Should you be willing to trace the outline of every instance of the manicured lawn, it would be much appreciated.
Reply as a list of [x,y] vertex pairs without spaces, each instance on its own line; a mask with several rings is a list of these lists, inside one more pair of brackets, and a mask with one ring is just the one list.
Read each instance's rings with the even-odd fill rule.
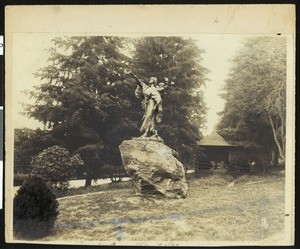
[[171,199],[136,196],[129,182],[120,183],[119,187],[97,187],[103,189],[94,189],[98,186],[89,188],[86,194],[59,198],[59,216],[55,223],[55,231],[41,240],[48,241],[68,241],[72,243],[82,243],[110,241],[122,242],[127,241],[185,241],[192,242],[199,241],[199,246],[205,242],[218,241],[261,241],[269,238],[278,239],[283,238],[284,226],[284,176],[243,176],[234,181],[232,177],[215,175],[202,178],[189,180],[189,196],[185,199]]

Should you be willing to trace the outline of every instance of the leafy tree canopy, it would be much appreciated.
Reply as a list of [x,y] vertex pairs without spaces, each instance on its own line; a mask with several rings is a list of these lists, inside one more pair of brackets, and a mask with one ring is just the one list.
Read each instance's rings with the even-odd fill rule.
[[249,39],[245,42],[243,47],[232,60],[232,68],[226,82],[222,96],[226,102],[224,111],[221,114],[221,120],[218,126],[219,132],[226,138],[239,145],[246,147],[259,148],[265,150],[270,150],[277,149],[282,160],[284,158],[285,144],[285,127],[286,97],[285,93],[286,89],[286,38],[276,37],[257,37]]
[[[128,139],[139,136],[139,127],[143,113],[139,100],[135,97],[134,92],[136,84],[134,79],[124,72],[131,70],[143,78],[154,76],[160,81],[164,80],[169,82],[163,102],[164,109],[163,122],[159,129],[159,133],[169,145],[182,153],[186,159],[191,156],[191,149],[196,140],[201,138],[200,128],[204,126],[206,111],[206,107],[203,98],[203,93],[200,89],[205,83],[207,70],[201,66],[203,51],[198,48],[193,40],[176,37],[151,37],[134,40],[120,37],[86,36],[84,37],[68,37],[53,39],[54,46],[50,49],[49,65],[41,69],[36,73],[36,77],[42,82],[35,90],[27,93],[34,99],[35,103],[26,107],[27,115],[44,123],[49,129],[52,137],[57,140],[72,153],[79,153],[87,167],[87,179],[96,178],[101,174],[101,169],[105,165],[121,166],[121,162],[118,147],[124,139]],[[129,56],[129,50],[133,56]]]
[[35,156],[43,150],[54,145],[60,144],[62,142],[54,138],[49,131],[43,131],[39,128],[35,130],[24,128],[22,129],[15,129],[14,140],[15,141],[14,148],[14,173],[23,173],[27,174],[31,172],[32,168],[31,167],[31,163],[34,156]]
[[[110,37],[87,36],[83,37],[70,37],[53,39],[54,46],[50,49],[49,65],[39,70],[36,75],[43,83],[36,87],[35,91],[27,92],[36,102],[32,105],[28,105],[26,111],[29,116],[45,123],[51,131],[52,136],[61,141],[72,152],[78,150],[81,154],[88,149],[95,153],[94,148],[102,148],[94,158],[103,158],[107,153],[104,148],[115,146],[119,145],[122,140],[135,134],[137,130],[134,107],[131,100],[134,96],[131,85],[133,81],[127,80],[124,71],[128,66],[130,59],[121,51],[125,43],[124,38]],[[90,172],[99,172],[101,167],[97,162],[86,162]],[[111,158],[115,158],[115,154],[111,154]]]

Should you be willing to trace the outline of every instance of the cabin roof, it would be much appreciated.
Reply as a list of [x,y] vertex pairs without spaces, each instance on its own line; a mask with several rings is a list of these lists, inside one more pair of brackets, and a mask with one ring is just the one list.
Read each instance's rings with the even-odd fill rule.
[[214,131],[209,135],[205,136],[204,138],[199,141],[195,142],[200,146],[208,146],[229,147],[233,147],[235,146],[231,144],[226,141],[225,140],[224,138],[215,131]]

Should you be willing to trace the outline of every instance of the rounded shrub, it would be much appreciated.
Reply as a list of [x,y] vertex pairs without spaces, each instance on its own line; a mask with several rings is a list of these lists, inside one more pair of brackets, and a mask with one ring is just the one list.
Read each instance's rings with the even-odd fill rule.
[[24,182],[20,188],[17,192],[14,198],[14,219],[37,219],[41,221],[47,221],[52,218],[56,218],[58,214],[58,203],[55,195],[51,191],[44,180],[40,177],[36,176],[33,176],[24,181]]
[[58,214],[58,207],[59,205],[55,195],[51,191],[49,187],[46,184],[45,180],[40,177],[36,176],[32,176],[25,181],[17,192],[14,198],[14,207],[13,211],[14,215],[14,236],[18,238],[26,239],[28,238],[33,239],[40,238],[46,236],[53,231],[54,223],[56,218]]
[[71,156],[70,155],[69,151],[65,148],[55,145],[44,150],[35,157],[32,164],[32,174],[37,175],[42,177],[46,180],[51,182],[54,186],[60,188],[64,188],[68,186],[68,182],[74,174],[76,168],[83,165],[83,162],[78,154]]

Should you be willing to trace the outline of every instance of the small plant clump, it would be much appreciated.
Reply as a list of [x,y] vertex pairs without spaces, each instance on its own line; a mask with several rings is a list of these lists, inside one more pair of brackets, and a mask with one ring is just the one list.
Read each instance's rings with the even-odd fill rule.
[[33,176],[24,181],[24,182],[20,188],[17,192],[14,198],[14,207],[13,211],[14,215],[14,232],[16,236],[24,238],[29,237],[43,237],[47,235],[52,229],[54,225],[54,222],[58,214],[58,207],[59,205],[55,195],[51,191],[49,187],[46,184],[45,180],[37,176]]
[[51,191],[48,187],[45,182],[42,178],[37,176],[33,176],[25,180],[23,184],[18,191],[14,199],[14,219],[38,219],[42,221],[47,221],[51,218],[58,216],[58,202],[55,195]]

